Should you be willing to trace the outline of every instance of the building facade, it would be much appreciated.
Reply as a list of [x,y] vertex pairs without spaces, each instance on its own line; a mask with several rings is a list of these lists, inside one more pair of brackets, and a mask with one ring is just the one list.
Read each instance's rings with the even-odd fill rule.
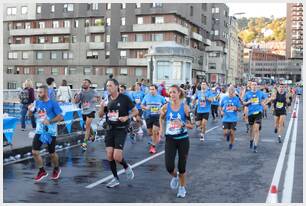
[[198,4],[127,3],[93,3],[89,4],[83,3],[55,3],[28,3],[10,4],[4,4],[4,35],[4,89],[13,89],[21,87],[23,80],[32,79],[36,86],[45,83],[45,79],[50,76],[55,77],[57,85],[65,78],[73,88],[79,88],[81,81],[85,78],[91,79],[93,83],[99,87],[103,87],[106,80],[111,73],[121,83],[130,85],[143,78],[147,80],[147,61],[145,56],[152,45],[169,42],[176,43],[191,49],[193,55],[192,70],[193,79],[206,78],[206,74],[210,71],[221,75],[225,79],[227,61],[222,61],[215,70],[209,69],[209,48],[214,40],[215,49],[222,49],[222,60],[226,59],[226,45],[228,33],[228,7],[224,4],[212,4],[208,3]]
[[286,57],[289,58],[298,58],[302,59],[303,57],[303,4],[301,3],[288,3],[287,5],[287,9],[286,30],[287,37],[286,44]]
[[229,30],[228,49],[228,68],[227,83],[236,83],[237,74],[239,62],[240,61],[238,57],[239,42],[238,35],[238,24],[237,19],[233,16],[231,16],[229,20]]

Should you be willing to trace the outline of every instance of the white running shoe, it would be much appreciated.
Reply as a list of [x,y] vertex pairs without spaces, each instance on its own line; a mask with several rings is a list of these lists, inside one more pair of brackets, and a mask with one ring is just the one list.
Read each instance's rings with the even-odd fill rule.
[[172,177],[170,184],[171,189],[177,189],[179,185],[179,182],[178,173],[176,177]]
[[118,179],[114,177],[106,186],[108,188],[112,188],[120,184],[120,183]]
[[186,195],[186,190],[184,186],[179,186],[178,192],[177,195],[178,198],[184,198]]
[[130,180],[134,179],[134,173],[131,167],[132,166],[128,164],[128,167],[125,171],[126,175],[128,180]]

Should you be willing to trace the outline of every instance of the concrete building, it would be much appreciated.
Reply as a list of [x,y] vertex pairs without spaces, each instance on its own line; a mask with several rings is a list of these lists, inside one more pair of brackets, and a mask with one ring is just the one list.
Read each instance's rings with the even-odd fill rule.
[[233,16],[231,16],[229,20],[229,30],[228,49],[228,68],[227,83],[234,83],[236,82],[238,67],[239,60],[238,55],[239,44],[238,33],[238,24],[237,19]]
[[289,58],[298,58],[302,59],[303,57],[303,4],[301,3],[288,3],[287,6],[286,33],[287,37],[286,44],[286,57]]
[[238,39],[238,53],[237,57],[238,67],[235,80],[236,83],[242,83],[243,81],[244,76],[243,75],[245,71],[244,70],[244,44],[241,38],[239,36]]
[[[4,22],[4,31],[3,36],[4,50],[4,89],[17,89],[25,79],[32,79],[36,85],[44,84],[46,78],[50,76],[55,77],[57,85],[64,79],[75,88],[79,88],[81,80],[88,77],[97,87],[102,87],[109,74],[113,74],[120,82],[129,85],[133,84],[138,79],[147,78],[147,61],[145,56],[151,46],[161,42],[170,42],[179,44],[191,50],[193,55],[192,77],[195,79],[206,78],[206,72],[218,75],[218,80],[224,80],[226,73],[226,45],[228,34],[228,7],[224,4],[212,4],[208,3],[196,4],[130,3],[114,3],[110,4],[104,3],[55,3],[24,3],[12,4],[8,3],[3,6]],[[215,64],[215,69],[209,68],[209,63],[208,52],[220,52],[220,59]]]

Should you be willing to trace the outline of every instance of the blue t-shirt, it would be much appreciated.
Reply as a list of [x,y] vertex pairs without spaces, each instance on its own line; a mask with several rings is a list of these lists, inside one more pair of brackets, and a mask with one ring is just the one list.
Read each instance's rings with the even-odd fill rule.
[[131,101],[133,101],[131,93],[127,91],[126,90],[123,94],[129,97]]
[[197,99],[198,100],[197,113],[209,113],[211,109],[211,102],[207,99],[213,97],[212,92],[211,94],[210,90],[206,90],[204,93],[201,91],[197,91],[195,95],[195,99]]
[[223,120],[221,121],[226,122],[237,122],[238,120],[238,114],[236,110],[235,112],[235,108],[239,108],[242,106],[238,97],[236,96],[233,97],[225,96],[222,100],[220,104],[221,107],[223,112],[224,112]]
[[58,115],[62,114],[62,110],[57,102],[53,100],[44,101],[38,100],[36,100],[35,103],[35,107],[36,113],[35,111],[36,116],[36,120],[37,124],[36,129],[36,134],[40,134],[47,133],[51,135],[52,136],[56,136],[57,134],[57,123],[53,123],[47,126],[48,125],[43,125],[42,122],[46,119],[50,121],[52,119]]
[[216,92],[212,92],[212,95],[214,99],[212,103],[211,101],[211,105],[214,105],[219,106],[219,102],[215,97],[219,96],[218,95],[218,93]]
[[303,91],[301,87],[297,87],[296,92],[298,95],[302,95]]
[[163,104],[167,103],[166,102],[165,98],[163,96],[159,95],[152,96],[151,94],[147,94],[142,101],[142,105],[150,107],[148,108],[150,109],[146,111],[146,116],[159,116],[160,114],[160,110]]
[[56,93],[54,89],[49,87],[48,90],[48,96],[50,100],[56,100]]
[[134,91],[134,93],[133,91],[131,95],[132,99],[132,100],[135,104],[137,109],[141,109],[141,103],[144,97],[144,92],[140,91]]
[[261,91],[257,90],[256,92],[249,91],[245,94],[244,101],[246,102],[250,100],[251,100],[251,102],[248,106],[248,116],[252,115],[253,114],[258,114],[259,112],[263,112],[263,105],[262,107],[261,103],[265,98],[266,100],[266,95]]

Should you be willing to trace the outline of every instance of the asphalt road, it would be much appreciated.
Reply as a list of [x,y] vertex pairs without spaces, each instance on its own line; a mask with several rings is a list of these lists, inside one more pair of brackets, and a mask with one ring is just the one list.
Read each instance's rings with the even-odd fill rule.
[[[249,149],[249,138],[243,122],[238,123],[236,134],[236,142],[232,151],[228,150],[228,143],[223,140],[223,132],[221,128],[221,122],[212,122],[210,117],[208,125],[209,132],[204,143],[199,142],[199,132],[195,129],[190,132],[190,151],[187,164],[187,196],[183,199],[176,198],[176,190],[170,190],[169,183],[171,178],[167,173],[164,163],[164,155],[161,154],[134,168],[135,179],[131,181],[126,180],[125,174],[120,175],[121,184],[116,188],[108,189],[105,182],[90,189],[85,187],[104,178],[111,174],[105,155],[104,142],[100,141],[90,144],[87,152],[82,152],[79,146],[59,151],[60,163],[62,174],[58,181],[49,180],[52,172],[50,161],[47,155],[44,159],[49,176],[42,183],[34,183],[34,177],[37,172],[33,159],[27,160],[17,163],[4,166],[3,173],[4,202],[22,202],[59,203],[68,202],[72,203],[83,202],[107,202],[111,203],[124,202],[147,202],[154,203],[167,202],[172,203],[176,202],[231,203],[265,203],[280,153],[283,144],[279,144],[274,133],[273,117],[270,113],[267,119],[263,119],[260,143],[256,154]],[[296,145],[294,178],[292,194],[292,202],[301,203],[303,199],[303,162],[302,105],[302,101],[299,108],[297,140]],[[130,164],[134,164],[151,156],[148,152],[147,136],[133,144],[127,139],[125,147],[125,158]],[[283,182],[288,158],[286,158],[279,187],[279,199],[281,199]],[[161,143],[157,148],[158,152],[163,151],[165,144]],[[286,117],[286,129],[291,117],[291,112]],[[122,169],[122,165],[117,165],[118,170]],[[289,141],[288,152],[290,146]]]

